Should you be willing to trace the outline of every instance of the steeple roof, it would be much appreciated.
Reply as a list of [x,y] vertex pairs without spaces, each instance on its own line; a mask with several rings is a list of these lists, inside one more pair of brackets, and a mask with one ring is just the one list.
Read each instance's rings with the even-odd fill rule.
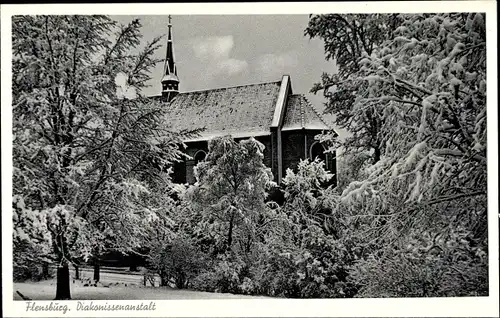
[[175,62],[174,46],[173,45],[172,31],[171,16],[169,16],[168,30],[168,34],[166,54],[164,68],[163,79],[173,79],[177,80],[177,70]]

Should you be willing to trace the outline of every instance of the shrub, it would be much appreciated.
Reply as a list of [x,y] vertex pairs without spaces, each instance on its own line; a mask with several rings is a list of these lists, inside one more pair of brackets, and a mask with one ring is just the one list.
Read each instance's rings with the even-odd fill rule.
[[327,224],[326,220],[331,219],[331,214],[326,204],[325,195],[330,194],[329,189],[323,189],[322,184],[330,179],[331,175],[325,170],[323,162],[316,160],[312,162],[304,161],[299,162],[297,173],[289,170],[283,181],[285,202],[278,213],[280,230],[270,232],[263,245],[258,269],[253,272],[261,293],[269,295],[284,297],[318,298],[331,297],[351,297],[356,290],[347,281],[348,268],[353,259],[349,250],[342,242],[334,237],[331,233],[337,234],[338,231],[332,231],[332,227]]
[[13,248],[13,277],[14,281],[19,282],[29,280],[34,281],[38,281],[55,277],[54,274],[50,269],[49,265],[51,260],[44,256],[46,255],[41,255],[40,251],[35,249],[24,241],[15,241]]
[[32,263],[28,265],[20,266],[19,264],[15,264],[13,268],[13,278],[14,282],[21,282],[29,280],[32,281],[39,281],[52,278],[54,277],[54,272],[48,268],[48,265]]
[[388,247],[383,255],[372,254],[368,257],[357,262],[351,271],[351,281],[360,286],[359,297],[418,297],[483,296],[488,295],[488,264],[485,246],[474,246],[467,239],[467,232],[458,233],[454,231],[449,237],[441,238],[436,235],[434,240],[424,240],[425,236],[432,237],[423,233],[409,240],[395,248]]
[[188,236],[179,236],[166,246],[157,248],[151,253],[150,264],[150,268],[158,273],[161,279],[161,285],[166,286],[168,282],[173,281],[176,287],[180,289],[188,287],[191,281],[206,264],[206,257]]
[[303,232],[304,238],[299,244],[285,248],[274,247],[270,246],[266,255],[262,257],[258,268],[254,271],[259,291],[264,294],[272,296],[295,298],[334,298],[352,297],[356,292],[355,286],[347,280],[349,267],[352,262],[352,257],[346,248],[342,243],[323,233],[320,229],[316,227],[315,231]]
[[261,265],[255,270],[257,283],[260,292],[269,296],[284,297],[300,297],[300,288],[297,282],[298,277],[297,273],[297,269],[295,265],[294,258],[291,253],[284,253],[272,252],[265,258],[261,259]]
[[247,279],[244,287],[242,287],[243,283],[245,280],[244,274],[247,268],[246,264],[232,253],[219,255],[213,263],[213,266],[210,267],[195,278],[192,283],[193,288],[204,291],[226,293],[242,293],[244,289],[248,293],[249,283]]

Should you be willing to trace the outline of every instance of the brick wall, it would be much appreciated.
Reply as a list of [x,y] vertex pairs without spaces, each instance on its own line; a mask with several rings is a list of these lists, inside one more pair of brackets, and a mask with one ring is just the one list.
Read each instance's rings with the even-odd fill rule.
[[194,169],[195,164],[194,157],[197,151],[202,150],[208,153],[208,143],[205,141],[198,142],[194,142],[186,143],[187,147],[185,151],[186,154],[192,157],[191,159],[187,159],[182,162],[174,164],[173,182],[177,183],[189,183],[191,184],[195,182]]
[[187,162],[183,161],[182,162],[178,162],[174,163],[173,167],[172,180],[174,183],[178,183],[181,184],[186,183],[186,163]]
[[[298,131],[288,131],[282,132],[283,158],[282,176],[285,177],[287,168],[296,169],[300,159],[309,158],[311,145],[315,142],[314,136],[319,133],[315,131],[296,130]],[[194,169],[195,164],[194,157],[196,153],[200,150],[208,151],[208,142],[197,142],[187,143],[188,147],[185,152],[193,158],[181,163],[174,164],[174,171],[173,178],[175,183],[189,183],[191,184],[195,182]],[[264,144],[264,164],[272,169],[274,181],[277,181],[278,170],[277,151],[277,135],[275,131],[269,136],[256,137],[255,139]],[[328,157],[328,165],[329,169],[332,173],[336,173],[336,159],[331,153]],[[332,181],[336,183],[336,175]]]
[[[316,141],[315,136],[319,134],[319,131],[298,130],[296,131],[290,131],[282,132],[283,148],[283,176],[286,176],[286,169],[289,168],[296,170],[298,164],[301,159],[310,158],[310,148]],[[331,179],[330,184],[336,184],[336,154],[328,154],[326,166],[327,166],[329,171],[335,176]]]
[[304,146],[305,140],[305,133],[302,129],[297,131],[286,131],[282,132],[283,156],[283,166],[282,168],[283,178],[286,174],[286,170],[289,168],[296,171],[297,166],[300,160],[305,158],[305,150]]
[[[174,171],[173,176],[174,182],[179,183],[189,183],[191,184],[195,182],[194,168],[195,166],[194,156],[200,149],[208,153],[208,142],[204,141],[199,142],[194,142],[186,143],[188,147],[184,152],[193,158],[186,160],[183,162],[174,164]],[[273,161],[272,156],[271,136],[262,136],[254,138],[265,145],[264,154],[264,164],[270,168]],[[241,138],[235,140],[237,141],[241,140]],[[273,171],[273,175],[275,174]]]

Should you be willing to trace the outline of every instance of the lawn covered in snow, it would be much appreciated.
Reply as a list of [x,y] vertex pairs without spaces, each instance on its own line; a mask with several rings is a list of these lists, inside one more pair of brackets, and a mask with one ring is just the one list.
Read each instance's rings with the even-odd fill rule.
[[[91,286],[85,286],[84,281],[72,281],[71,290],[71,295],[73,300],[159,300],[182,299],[228,299],[255,298],[255,296],[237,295],[225,293],[214,293],[186,290],[181,290],[168,287],[145,287],[140,285],[120,282],[121,283],[99,283],[97,287]],[[30,282],[14,283],[14,300],[22,300],[16,291],[21,292],[24,296],[34,300],[54,300],[56,293],[56,283],[55,279],[38,282]]]

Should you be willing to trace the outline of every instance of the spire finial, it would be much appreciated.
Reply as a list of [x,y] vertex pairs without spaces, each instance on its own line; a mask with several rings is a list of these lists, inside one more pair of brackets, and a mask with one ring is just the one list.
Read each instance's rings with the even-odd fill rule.
[[171,19],[172,19],[171,15],[168,15],[168,25],[171,26],[172,24],[171,23]]

